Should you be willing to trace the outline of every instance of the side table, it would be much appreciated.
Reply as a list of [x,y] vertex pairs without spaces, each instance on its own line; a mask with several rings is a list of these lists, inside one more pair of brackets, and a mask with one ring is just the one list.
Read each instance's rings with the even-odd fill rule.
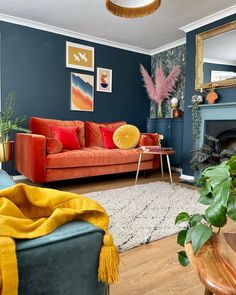
[[138,165],[136,174],[135,185],[137,184],[138,177],[143,154],[156,154],[160,155],[160,163],[161,167],[162,179],[163,179],[164,172],[163,171],[163,160],[162,156],[165,155],[167,160],[169,174],[170,178],[170,182],[171,184],[173,183],[172,178],[171,168],[170,164],[169,155],[175,154],[176,153],[174,149],[167,148],[156,146],[153,146],[149,147],[142,147],[138,149],[139,155]]
[[215,294],[220,295],[236,295],[236,233],[225,233],[214,237],[205,243],[198,252],[197,254],[193,254],[193,249],[191,243],[187,243],[185,246],[186,253],[191,263],[197,271],[201,281],[205,287],[205,295],[211,295]]

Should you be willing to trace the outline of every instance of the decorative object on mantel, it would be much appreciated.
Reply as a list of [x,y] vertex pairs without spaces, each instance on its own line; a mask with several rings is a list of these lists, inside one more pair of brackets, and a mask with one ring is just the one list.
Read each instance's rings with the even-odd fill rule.
[[203,103],[203,96],[201,95],[193,95],[192,98],[191,102],[193,103],[197,102],[195,103],[199,104]]
[[218,99],[218,95],[215,91],[215,87],[217,86],[217,83],[209,83],[210,90],[209,88],[209,91],[211,91],[207,94],[206,99],[209,104],[211,104],[216,103],[214,102]]
[[127,18],[136,18],[145,16],[154,13],[159,7],[161,3],[161,0],[125,0],[127,1],[121,0],[106,0],[106,7],[108,11],[117,16]]
[[181,72],[180,67],[179,65],[175,65],[167,77],[165,75],[162,68],[156,68],[154,82],[142,64],[140,64],[140,71],[143,78],[144,84],[149,98],[154,101],[158,104],[158,117],[161,118],[163,117],[162,112],[162,102],[170,96],[173,91],[175,87],[175,85]]

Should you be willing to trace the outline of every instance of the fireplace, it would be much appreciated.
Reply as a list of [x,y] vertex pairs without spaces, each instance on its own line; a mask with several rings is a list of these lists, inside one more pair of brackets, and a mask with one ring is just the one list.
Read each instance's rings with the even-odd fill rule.
[[[236,154],[236,120],[205,120],[205,134],[215,137],[218,141],[215,145],[216,152],[219,154],[225,151],[229,151],[233,153],[234,154]],[[204,140],[206,144],[211,144],[208,142],[210,141],[205,138],[205,140]]]

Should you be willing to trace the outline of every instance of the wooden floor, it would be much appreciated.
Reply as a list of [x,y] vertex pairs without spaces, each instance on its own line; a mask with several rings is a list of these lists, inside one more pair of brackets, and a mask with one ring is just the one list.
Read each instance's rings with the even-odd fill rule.
[[[180,266],[177,260],[177,252],[183,249],[176,243],[176,236],[172,236],[143,246],[138,247],[121,254],[120,273],[119,284],[111,286],[111,295],[175,295],[184,294],[199,295],[204,294],[204,289],[198,278],[196,272],[189,266],[184,268]],[[135,173],[130,173],[121,175],[113,175],[102,177],[89,178],[81,180],[74,180],[50,183],[48,186],[52,188],[83,194],[93,191],[98,191],[121,187],[129,186],[134,184]],[[138,184],[152,182],[160,179],[160,174],[152,172],[145,179],[141,173]],[[176,172],[173,177],[175,183],[179,183],[179,174]],[[235,231],[235,225],[229,222],[228,231]],[[163,180],[169,181],[167,174]],[[25,183],[32,184],[29,181]]]

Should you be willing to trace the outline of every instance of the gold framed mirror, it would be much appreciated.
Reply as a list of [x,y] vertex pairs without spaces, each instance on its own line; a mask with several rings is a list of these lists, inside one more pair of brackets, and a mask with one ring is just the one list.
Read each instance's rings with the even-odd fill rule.
[[213,88],[218,87],[229,87],[236,86],[236,21],[231,22],[213,29],[196,35],[196,53],[195,76],[195,88],[196,90]]

